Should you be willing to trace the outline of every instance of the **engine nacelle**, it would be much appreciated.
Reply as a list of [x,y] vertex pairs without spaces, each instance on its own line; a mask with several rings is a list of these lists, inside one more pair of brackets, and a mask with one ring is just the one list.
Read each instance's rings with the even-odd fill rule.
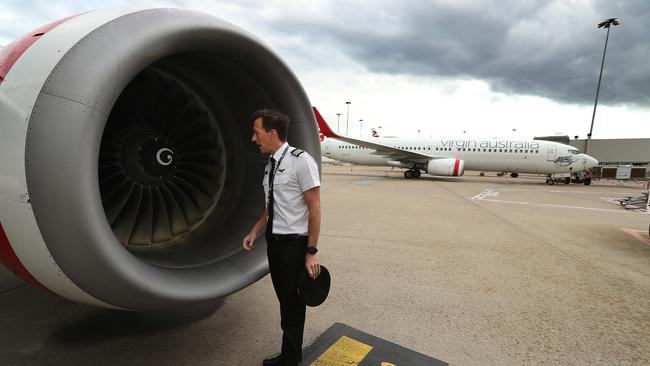
[[297,78],[277,55],[248,32],[206,14],[178,9],[151,9],[138,11],[112,10],[95,11],[54,22],[3,48],[0,53],[0,261],[24,280],[72,300],[100,306],[134,310],[152,310],[201,303],[231,294],[267,275],[266,242],[261,234],[252,253],[243,251],[241,241],[256,220],[265,201],[261,183],[266,159],[251,140],[253,110],[265,107],[279,109],[290,116],[289,143],[320,157],[318,132],[309,100]]
[[429,161],[427,165],[427,173],[431,175],[438,176],[462,176],[464,173],[464,161],[459,159],[444,158],[446,159],[434,159]]

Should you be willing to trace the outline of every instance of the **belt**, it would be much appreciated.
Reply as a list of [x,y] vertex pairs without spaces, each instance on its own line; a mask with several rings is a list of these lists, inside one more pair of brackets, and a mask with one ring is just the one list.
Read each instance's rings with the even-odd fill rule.
[[285,241],[296,240],[300,239],[307,238],[307,236],[298,234],[270,234],[270,239],[274,241]]

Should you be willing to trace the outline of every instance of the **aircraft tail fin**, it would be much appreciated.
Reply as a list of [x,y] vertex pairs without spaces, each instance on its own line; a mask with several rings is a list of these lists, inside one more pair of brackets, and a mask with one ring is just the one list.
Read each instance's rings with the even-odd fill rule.
[[333,132],[322,116],[316,108],[317,107],[312,107],[317,122],[320,130],[322,134],[326,137],[331,138],[335,138],[340,137],[335,133]]

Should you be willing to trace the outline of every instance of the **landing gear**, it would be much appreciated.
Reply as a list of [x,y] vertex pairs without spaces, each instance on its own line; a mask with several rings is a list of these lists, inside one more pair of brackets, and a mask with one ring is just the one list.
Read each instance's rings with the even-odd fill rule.
[[517,172],[513,172],[510,174],[512,178],[516,178],[518,177],[518,173]]
[[419,178],[421,175],[421,173],[419,169],[409,169],[404,172],[404,177],[407,179],[415,178]]
[[571,178],[569,177],[565,177],[563,181],[565,185],[566,184],[570,184],[571,182]]
[[553,185],[555,184],[555,180],[554,179],[549,177],[548,179],[547,177],[546,184],[549,185]]
[[591,178],[588,177],[584,179],[584,185],[590,185],[591,183]]

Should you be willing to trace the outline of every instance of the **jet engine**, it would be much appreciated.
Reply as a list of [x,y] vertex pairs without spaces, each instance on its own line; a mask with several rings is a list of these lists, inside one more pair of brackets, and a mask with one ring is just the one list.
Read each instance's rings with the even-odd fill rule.
[[0,53],[0,260],[23,280],[71,300],[111,308],[144,311],[204,303],[234,293],[267,275],[266,244],[262,234],[256,241],[256,251],[244,252],[241,243],[265,205],[262,184],[266,159],[252,141],[252,112],[263,107],[278,109],[290,116],[289,143],[320,157],[319,135],[309,101],[298,79],[278,56],[254,36],[231,24],[202,13],[176,9],[149,9],[136,11],[104,10],[81,14],[51,23],[4,47]]
[[446,158],[444,159],[436,159],[430,160],[427,164],[427,173],[431,175],[438,176],[462,176],[464,173],[464,161],[457,159]]

